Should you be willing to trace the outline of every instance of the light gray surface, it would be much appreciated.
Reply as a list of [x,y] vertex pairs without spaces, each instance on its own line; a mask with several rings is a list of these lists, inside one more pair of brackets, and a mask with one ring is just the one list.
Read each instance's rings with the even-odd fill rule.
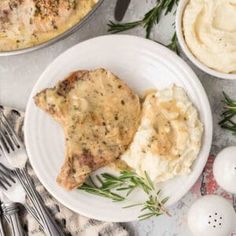
[[[107,34],[107,22],[113,19],[113,11],[116,0],[105,0],[103,4],[100,8],[85,26],[69,37],[64,40],[46,48],[33,52],[27,54],[0,58],[0,104],[11,106],[24,110],[30,93],[39,76],[49,63],[58,55],[73,45],[84,40],[101,35]],[[219,128],[217,123],[219,119],[219,115],[222,109],[222,91],[225,91],[236,98],[236,81],[230,81],[213,78],[201,72],[189,63],[198,75],[206,91],[210,101],[214,120],[214,132],[212,153],[215,154],[224,147],[230,145],[235,145],[236,137],[225,131]],[[134,235],[172,236],[177,235],[175,229],[177,225],[163,225],[158,218],[153,219],[140,222],[129,223],[128,225],[131,229]],[[161,24],[155,28],[152,36],[157,40],[167,44],[171,37],[173,30],[172,23],[174,20],[174,16],[169,16],[162,20]],[[137,0],[132,0],[129,10],[124,20],[137,19],[152,6],[155,0],[147,0],[143,1]],[[144,31],[140,28],[128,32],[128,33],[144,37]],[[160,227],[163,233],[160,233]],[[162,229],[166,226],[166,230]]]

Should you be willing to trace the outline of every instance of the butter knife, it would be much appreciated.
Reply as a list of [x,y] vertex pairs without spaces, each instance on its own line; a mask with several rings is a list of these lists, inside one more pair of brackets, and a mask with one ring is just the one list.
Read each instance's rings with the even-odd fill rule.
[[124,17],[129,5],[131,0],[117,0],[115,8],[114,17],[116,21],[122,21]]
[[6,235],[5,232],[3,225],[3,213],[1,205],[2,203],[0,200],[0,236],[5,236]]

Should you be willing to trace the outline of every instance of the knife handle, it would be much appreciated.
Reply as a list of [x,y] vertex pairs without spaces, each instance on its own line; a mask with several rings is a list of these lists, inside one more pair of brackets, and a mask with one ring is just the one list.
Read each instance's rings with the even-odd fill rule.
[[5,234],[4,227],[3,227],[2,214],[0,217],[0,236],[5,236]]
[[124,17],[129,5],[131,0],[117,0],[114,13],[114,17],[116,21],[122,21],[122,20]]
[[19,210],[17,204],[12,202],[7,202],[9,203],[3,203],[2,206],[4,215],[8,216],[9,222],[11,226],[12,235],[15,236],[23,236],[25,235],[22,227],[19,220],[18,212]]

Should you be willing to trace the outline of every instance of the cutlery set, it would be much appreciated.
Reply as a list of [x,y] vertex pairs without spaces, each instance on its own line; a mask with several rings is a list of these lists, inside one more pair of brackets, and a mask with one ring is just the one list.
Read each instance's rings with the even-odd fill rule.
[[[24,145],[14,131],[2,111],[0,114],[0,148],[3,155],[0,155],[0,193],[2,204],[2,213],[11,227],[12,234],[15,236],[25,235],[19,221],[18,212],[18,203],[22,204],[25,208],[34,218],[39,224],[44,233],[49,236],[60,236],[64,235],[62,230],[51,215],[44,203],[42,198],[36,190],[34,184],[27,171],[27,164],[26,164],[28,157]],[[2,224],[0,224],[0,236],[5,235]],[[26,200],[26,196],[30,203],[29,205]]]

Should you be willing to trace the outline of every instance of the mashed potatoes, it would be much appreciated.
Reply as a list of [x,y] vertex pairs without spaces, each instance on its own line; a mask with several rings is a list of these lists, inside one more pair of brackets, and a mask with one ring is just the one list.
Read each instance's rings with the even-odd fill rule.
[[183,16],[183,31],[186,43],[193,54],[197,58],[205,65],[218,71],[226,73],[236,73],[236,0],[190,0],[185,9]]
[[152,180],[158,182],[165,181],[177,175],[188,174],[191,170],[191,165],[196,158],[199,152],[201,144],[201,139],[203,131],[203,127],[198,117],[197,109],[192,104],[185,92],[184,89],[173,85],[169,88],[153,93],[149,94],[146,98],[143,105],[143,111],[140,125],[132,143],[127,151],[121,157],[124,161],[140,175],[144,175],[145,170]]

